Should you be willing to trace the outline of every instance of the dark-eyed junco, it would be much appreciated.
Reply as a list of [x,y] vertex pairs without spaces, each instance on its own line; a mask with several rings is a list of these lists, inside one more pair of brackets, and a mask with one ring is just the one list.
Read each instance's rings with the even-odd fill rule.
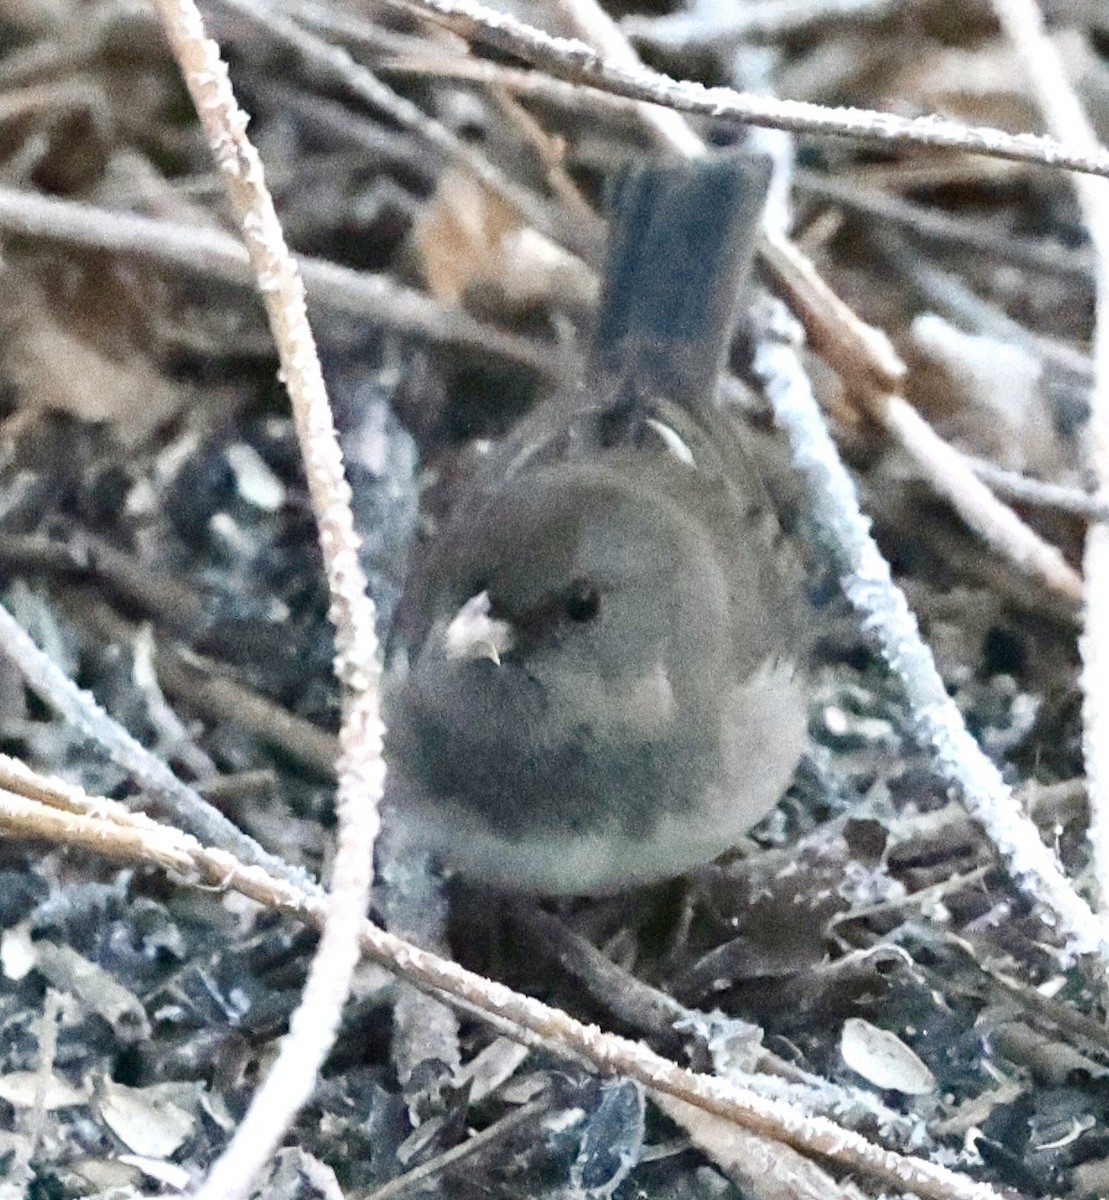
[[713,402],[764,199],[767,171],[761,161],[733,156],[632,168],[614,190],[608,260],[588,368],[580,385],[544,402],[487,460],[411,573],[390,641],[387,701],[387,751],[395,816],[451,868],[499,886],[551,894],[598,892],[672,876],[721,854],[777,803],[797,764],[806,736],[806,699],[800,660],[805,617],[802,585],[766,492],[742,446],[743,430]]

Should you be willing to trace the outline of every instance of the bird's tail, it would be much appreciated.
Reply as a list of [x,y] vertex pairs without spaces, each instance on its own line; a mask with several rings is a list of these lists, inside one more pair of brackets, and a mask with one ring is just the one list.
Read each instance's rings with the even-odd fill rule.
[[630,167],[611,189],[608,256],[593,343],[590,381],[612,395],[615,409],[624,409],[627,415],[654,396],[664,396],[691,409],[710,403],[731,340],[737,303],[747,281],[770,174],[768,159],[732,154],[668,164],[650,163]]

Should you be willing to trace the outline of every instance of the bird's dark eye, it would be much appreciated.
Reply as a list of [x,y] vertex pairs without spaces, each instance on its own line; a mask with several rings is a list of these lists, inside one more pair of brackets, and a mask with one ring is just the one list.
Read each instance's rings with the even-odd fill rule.
[[566,616],[572,621],[579,623],[589,622],[597,617],[600,611],[601,599],[599,589],[590,580],[575,580],[564,595],[563,606]]

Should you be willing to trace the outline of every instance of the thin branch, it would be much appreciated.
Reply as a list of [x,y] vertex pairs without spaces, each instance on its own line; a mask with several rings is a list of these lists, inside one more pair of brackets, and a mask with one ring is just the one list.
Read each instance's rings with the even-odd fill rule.
[[[366,921],[361,926],[362,953],[419,988],[450,999],[468,1013],[479,1013],[522,1040],[537,1041],[554,1054],[589,1063],[602,1073],[617,1073],[758,1133],[863,1174],[885,1186],[932,1200],[1003,1200],[999,1191],[936,1164],[879,1147],[826,1118],[809,1116],[790,1105],[760,1097],[746,1089],[682,1068],[635,1042],[581,1023],[560,1011],[475,974],[388,933]],[[327,902],[255,867],[247,867],[225,852],[205,848],[190,836],[127,811],[113,801],[85,796],[76,789],[38,780],[33,786],[52,797],[55,807],[0,788],[0,831],[14,837],[37,838],[83,846],[114,858],[146,862],[177,870],[191,883],[233,890],[265,906],[319,927],[326,918]]]
[[[172,264],[191,273],[238,285],[256,285],[247,252],[240,241],[218,229],[204,229],[132,214],[115,213],[89,205],[0,187],[0,231],[119,253],[134,254]],[[560,377],[566,368],[566,352],[531,339],[500,331],[458,310],[444,306],[423,293],[397,284],[389,276],[357,271],[321,259],[302,258],[297,261],[313,303],[344,312],[415,337],[498,358],[550,377]]]
[[464,37],[517,56],[556,77],[676,111],[796,132],[845,137],[885,145],[920,145],[947,148],[1109,177],[1109,151],[1077,146],[1048,137],[1026,134],[1014,135],[986,127],[971,127],[934,115],[906,119],[889,113],[850,108],[829,108],[806,102],[768,99],[722,87],[710,88],[688,81],[678,81],[645,67],[613,62],[583,41],[553,36],[506,13],[497,12],[473,0],[387,0],[390,4],[428,19]]
[[795,246],[782,236],[765,230],[761,248],[775,270],[777,280],[805,329],[810,344],[849,385],[849,390],[864,404],[872,417],[912,456],[936,491],[950,501],[964,521],[1003,557],[1074,607],[1082,596],[1082,580],[1066,562],[1059,550],[1046,541],[975,477],[964,456],[938,436],[928,423],[898,394],[907,368],[883,333],[858,318],[829,287]]
[[1067,562],[1059,549],[1042,538],[975,476],[966,458],[941,438],[918,412],[900,396],[892,395],[875,399],[872,403],[882,424],[925,470],[929,482],[936,491],[950,501],[968,526],[1021,571],[1047,586],[1054,593],[1075,607],[1081,603],[1083,592],[1082,579]]
[[[557,5],[560,15],[580,41],[576,43],[597,61],[634,74],[644,69],[638,54],[611,16],[593,0],[551,0]],[[670,108],[639,102],[637,108],[640,121],[666,144],[683,155],[694,157],[704,152],[704,142],[680,113]],[[539,34],[538,42],[549,43],[552,39],[541,31],[528,26],[518,30],[530,39]],[[569,82],[582,83],[582,79],[571,77]],[[534,61],[525,53],[520,56],[527,61]],[[480,5],[468,5],[475,13]],[[627,97],[641,102],[642,97]],[[551,71],[557,77],[559,72]]]
[[839,557],[844,589],[869,630],[875,633],[887,662],[900,678],[909,701],[917,739],[931,750],[935,767],[944,778],[958,788],[971,815],[982,825],[1002,856],[1015,882],[1041,907],[1043,921],[1054,926],[1072,954],[1098,953],[1103,972],[1109,964],[1109,937],[1101,923],[1068,882],[1057,859],[1017,803],[998,770],[971,737],[954,702],[948,693],[902,593],[894,586],[889,568],[869,534],[869,524],[860,512],[853,485],[824,426],[810,386],[791,343],[793,323],[781,312],[778,317],[780,341],[766,341],[756,352],[755,370],[762,376],[776,416],[790,436],[794,456],[812,496],[812,508]]
[[888,257],[894,258],[930,306],[971,331],[1013,342],[1062,372],[1073,375],[1078,383],[1088,384],[1092,377],[1092,366],[1088,356],[1070,344],[1030,330],[976,294],[956,275],[939,267],[911,249],[899,233],[888,229],[873,229],[871,234]]
[[210,719],[227,720],[255,734],[262,740],[325,778],[334,778],[340,745],[334,734],[291,712],[262,694],[235,680],[216,664],[205,660],[194,661],[172,647],[158,642],[155,646],[155,669],[160,683],[171,693],[185,702],[186,707]]
[[[250,732],[325,779],[334,779],[340,749],[336,735],[293,713],[235,678],[230,665],[176,648],[161,637],[154,636],[151,646],[153,665],[159,686],[195,713],[211,720],[229,721]],[[139,629],[121,616],[107,601],[79,589],[74,600],[64,596],[62,604],[72,620],[82,622],[109,643],[132,644]],[[34,539],[41,547],[56,545],[41,539]],[[6,549],[0,541],[0,562]]]
[[692,1143],[726,1175],[749,1200],[774,1200],[785,1195],[790,1200],[870,1200],[852,1180],[838,1182],[820,1165],[803,1156],[791,1147],[744,1129],[736,1129],[734,1124],[666,1094],[656,1092],[651,1095],[660,1109],[686,1133]]
[[974,474],[1004,499],[1031,506],[1050,509],[1090,521],[1109,521],[1109,502],[1077,487],[1050,483],[1015,472],[978,457],[967,455],[967,461]]
[[246,135],[247,116],[238,108],[218,46],[206,38],[202,19],[192,0],[156,0],[158,13],[229,193],[268,314],[290,399],[322,552],[336,634],[335,673],[341,684],[343,709],[336,803],[339,829],[330,892],[321,906],[321,936],[302,995],[279,1054],[225,1150],[211,1168],[198,1194],[204,1200],[234,1200],[245,1195],[315,1087],[318,1071],[334,1041],[359,955],[359,933],[368,904],[385,773],[375,612],[359,557],[348,485],[313,336],[308,321],[304,285],[286,245],[258,155]]
[[[1089,833],[1102,914],[1109,914],[1109,526],[1098,523],[1088,529],[1084,557],[1086,583],[1084,631],[1078,643],[1082,659],[1081,684],[1083,692],[1083,746],[1088,782],[1090,813]],[[1044,29],[1043,18],[1035,0],[991,0],[994,11],[1023,64],[1049,128],[1093,152],[1105,152],[1070,82],[1055,46]],[[1094,380],[1090,395],[1090,416],[1087,432],[1088,459],[1102,500],[1109,500],[1109,182],[1078,177],[1074,181],[1080,208],[1094,250],[1096,302],[1093,347]]]
[[[332,733],[293,713],[233,677],[232,669],[225,663],[180,650],[162,637],[155,637],[152,648],[158,685],[175,697],[183,699],[191,710],[209,719],[232,721],[325,778],[334,777],[339,742]],[[36,535],[0,537],[0,565],[10,572],[56,576],[84,581],[93,573],[112,590],[150,614],[159,626],[187,634],[199,628],[204,599],[202,593],[177,580],[158,575],[127,553],[94,540],[75,545]],[[88,626],[99,636],[111,642],[130,644],[139,636],[139,627],[121,617],[108,601],[81,588],[61,601],[71,620]],[[201,789],[211,798],[213,788]]]
[[[675,1031],[700,1041],[708,1051],[721,1023],[714,1017],[690,1009],[613,962],[587,939],[538,907],[524,903],[513,916],[521,921],[527,939],[558,959],[560,966],[582,983],[588,993],[622,1024],[653,1038],[673,1039]],[[914,1123],[878,1102],[872,1093],[835,1084],[815,1075],[810,1075],[763,1049],[758,1056],[757,1069],[741,1072],[733,1066],[727,1072],[728,1077],[761,1095],[792,1101],[811,1112],[824,1111],[852,1129],[864,1121],[871,1130],[877,1123],[883,1143],[889,1144],[893,1131],[907,1144]]]
[[29,687],[73,728],[103,749],[110,759],[132,774],[144,789],[165,806],[177,822],[206,842],[225,847],[247,862],[257,863],[278,874],[289,872],[290,879],[308,888],[315,887],[304,873],[270,854],[191,788],[177,778],[165,763],[143,746],[99,705],[91,693],[78,688],[32,640],[5,607],[0,606],[0,649],[17,666]]
[[808,344],[853,388],[863,392],[885,394],[899,391],[908,370],[885,333],[861,319],[832,289],[819,274],[814,264],[790,241],[780,233],[764,229],[759,251],[773,274],[775,289],[782,294],[804,327]]
[[902,227],[921,237],[957,245],[964,245],[989,255],[995,260],[1009,262],[1042,272],[1062,275],[1087,285],[1092,273],[1092,263],[1087,248],[1074,249],[1047,238],[1021,237],[985,224],[975,216],[957,216],[942,209],[916,203],[874,187],[863,187],[851,181],[801,168],[796,174],[797,187],[809,195]]
[[[524,1105],[496,1121],[487,1128],[387,1182],[364,1196],[361,1200],[400,1200],[417,1195],[421,1189],[426,1189],[443,1174],[465,1160],[505,1139],[520,1126],[532,1121],[549,1107],[549,1101],[542,1097]],[[444,1187],[443,1194],[450,1194]]]

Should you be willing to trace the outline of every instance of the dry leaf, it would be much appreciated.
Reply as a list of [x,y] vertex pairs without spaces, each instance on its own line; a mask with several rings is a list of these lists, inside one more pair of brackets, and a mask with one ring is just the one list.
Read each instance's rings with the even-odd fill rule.
[[521,223],[509,206],[466,172],[449,169],[443,173],[432,202],[423,209],[414,226],[413,238],[429,289],[439,299],[460,303],[476,294],[492,290],[507,309],[519,312],[553,303],[562,308],[587,306],[595,298],[597,283],[586,265],[543,235]]
[[72,995],[84,1009],[98,1014],[106,1021],[121,1041],[130,1044],[148,1039],[151,1035],[150,1023],[140,1001],[113,976],[97,964],[87,960],[70,947],[46,941],[34,943],[36,969],[59,991]]
[[139,442],[178,411],[188,398],[188,392],[163,376],[146,350],[130,343],[113,297],[94,287],[80,289],[80,301],[67,307],[56,304],[30,273],[9,268],[0,278],[0,319],[4,324],[0,366],[12,385],[20,406],[66,412],[88,422],[111,422],[126,443]]

